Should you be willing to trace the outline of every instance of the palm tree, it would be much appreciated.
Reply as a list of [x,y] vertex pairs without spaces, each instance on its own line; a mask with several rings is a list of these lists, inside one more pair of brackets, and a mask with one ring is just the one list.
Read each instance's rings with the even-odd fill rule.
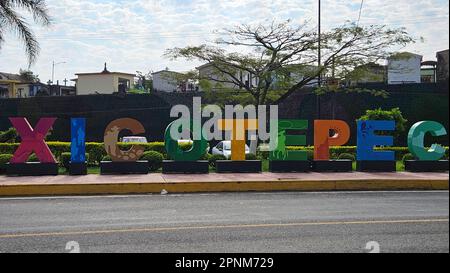
[[29,25],[25,20],[17,11],[19,9],[29,12],[33,17],[34,22],[46,27],[52,23],[46,5],[45,0],[0,0],[0,50],[5,38],[4,34],[7,31],[12,31],[25,43],[25,49],[28,59],[29,65],[33,64],[36,60],[40,49],[39,44],[32,30]]

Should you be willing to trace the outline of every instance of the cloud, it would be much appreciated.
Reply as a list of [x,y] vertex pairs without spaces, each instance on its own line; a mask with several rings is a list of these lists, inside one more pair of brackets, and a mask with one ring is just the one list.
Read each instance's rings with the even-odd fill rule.
[[[250,0],[246,1],[236,0],[120,0],[115,1],[97,0],[47,0],[50,11],[56,22],[50,29],[34,28],[41,45],[41,53],[37,62],[32,68],[44,82],[51,78],[51,62],[67,62],[56,67],[56,79],[73,78],[75,73],[101,71],[104,62],[108,62],[110,70],[129,72],[159,70],[168,67],[175,70],[183,71],[192,69],[200,63],[180,61],[173,62],[162,57],[164,50],[171,47],[201,44],[219,37],[211,31],[244,23],[255,23],[273,19],[280,20],[291,19],[298,24],[308,19],[312,27],[317,25],[317,0]],[[385,24],[394,27],[405,27],[415,37],[424,37],[425,43],[420,42],[403,49],[424,55],[426,59],[434,59],[436,51],[448,48],[449,36],[448,11],[449,3],[444,0],[394,0],[365,0],[360,25]],[[322,21],[324,30],[342,25],[347,21],[355,22],[358,18],[361,0],[322,0]],[[27,66],[22,44],[13,35],[8,35],[0,53],[0,71],[15,72]]]

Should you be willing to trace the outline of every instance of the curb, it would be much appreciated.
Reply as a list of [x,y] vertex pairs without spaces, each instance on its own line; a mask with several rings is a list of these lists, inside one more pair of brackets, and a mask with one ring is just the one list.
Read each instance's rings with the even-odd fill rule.
[[360,180],[313,181],[303,180],[277,181],[256,181],[246,182],[242,181],[230,182],[200,182],[158,183],[130,183],[74,184],[41,184],[7,185],[0,186],[0,197],[25,196],[92,195],[113,194],[159,194],[164,189],[171,193],[197,193],[220,192],[260,192],[283,191],[375,191],[398,190],[449,190],[449,180],[403,180],[381,179],[367,180]]

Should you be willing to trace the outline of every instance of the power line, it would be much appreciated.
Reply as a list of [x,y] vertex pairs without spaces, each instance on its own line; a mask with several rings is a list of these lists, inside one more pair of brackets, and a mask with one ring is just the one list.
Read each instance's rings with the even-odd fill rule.
[[363,6],[364,4],[364,0],[362,0],[361,3],[359,13],[357,24],[358,27],[359,25],[362,13]]

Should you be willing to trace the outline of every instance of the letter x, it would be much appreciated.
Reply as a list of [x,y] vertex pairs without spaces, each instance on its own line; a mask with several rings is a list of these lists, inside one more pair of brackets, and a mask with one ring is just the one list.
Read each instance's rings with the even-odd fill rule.
[[18,132],[21,138],[21,143],[11,160],[11,164],[18,163],[25,163],[28,159],[31,153],[35,153],[41,163],[56,163],[55,159],[49,148],[45,142],[44,139],[49,130],[55,122],[56,118],[43,118],[39,120],[34,130],[29,123],[26,118],[11,118],[9,119]]

